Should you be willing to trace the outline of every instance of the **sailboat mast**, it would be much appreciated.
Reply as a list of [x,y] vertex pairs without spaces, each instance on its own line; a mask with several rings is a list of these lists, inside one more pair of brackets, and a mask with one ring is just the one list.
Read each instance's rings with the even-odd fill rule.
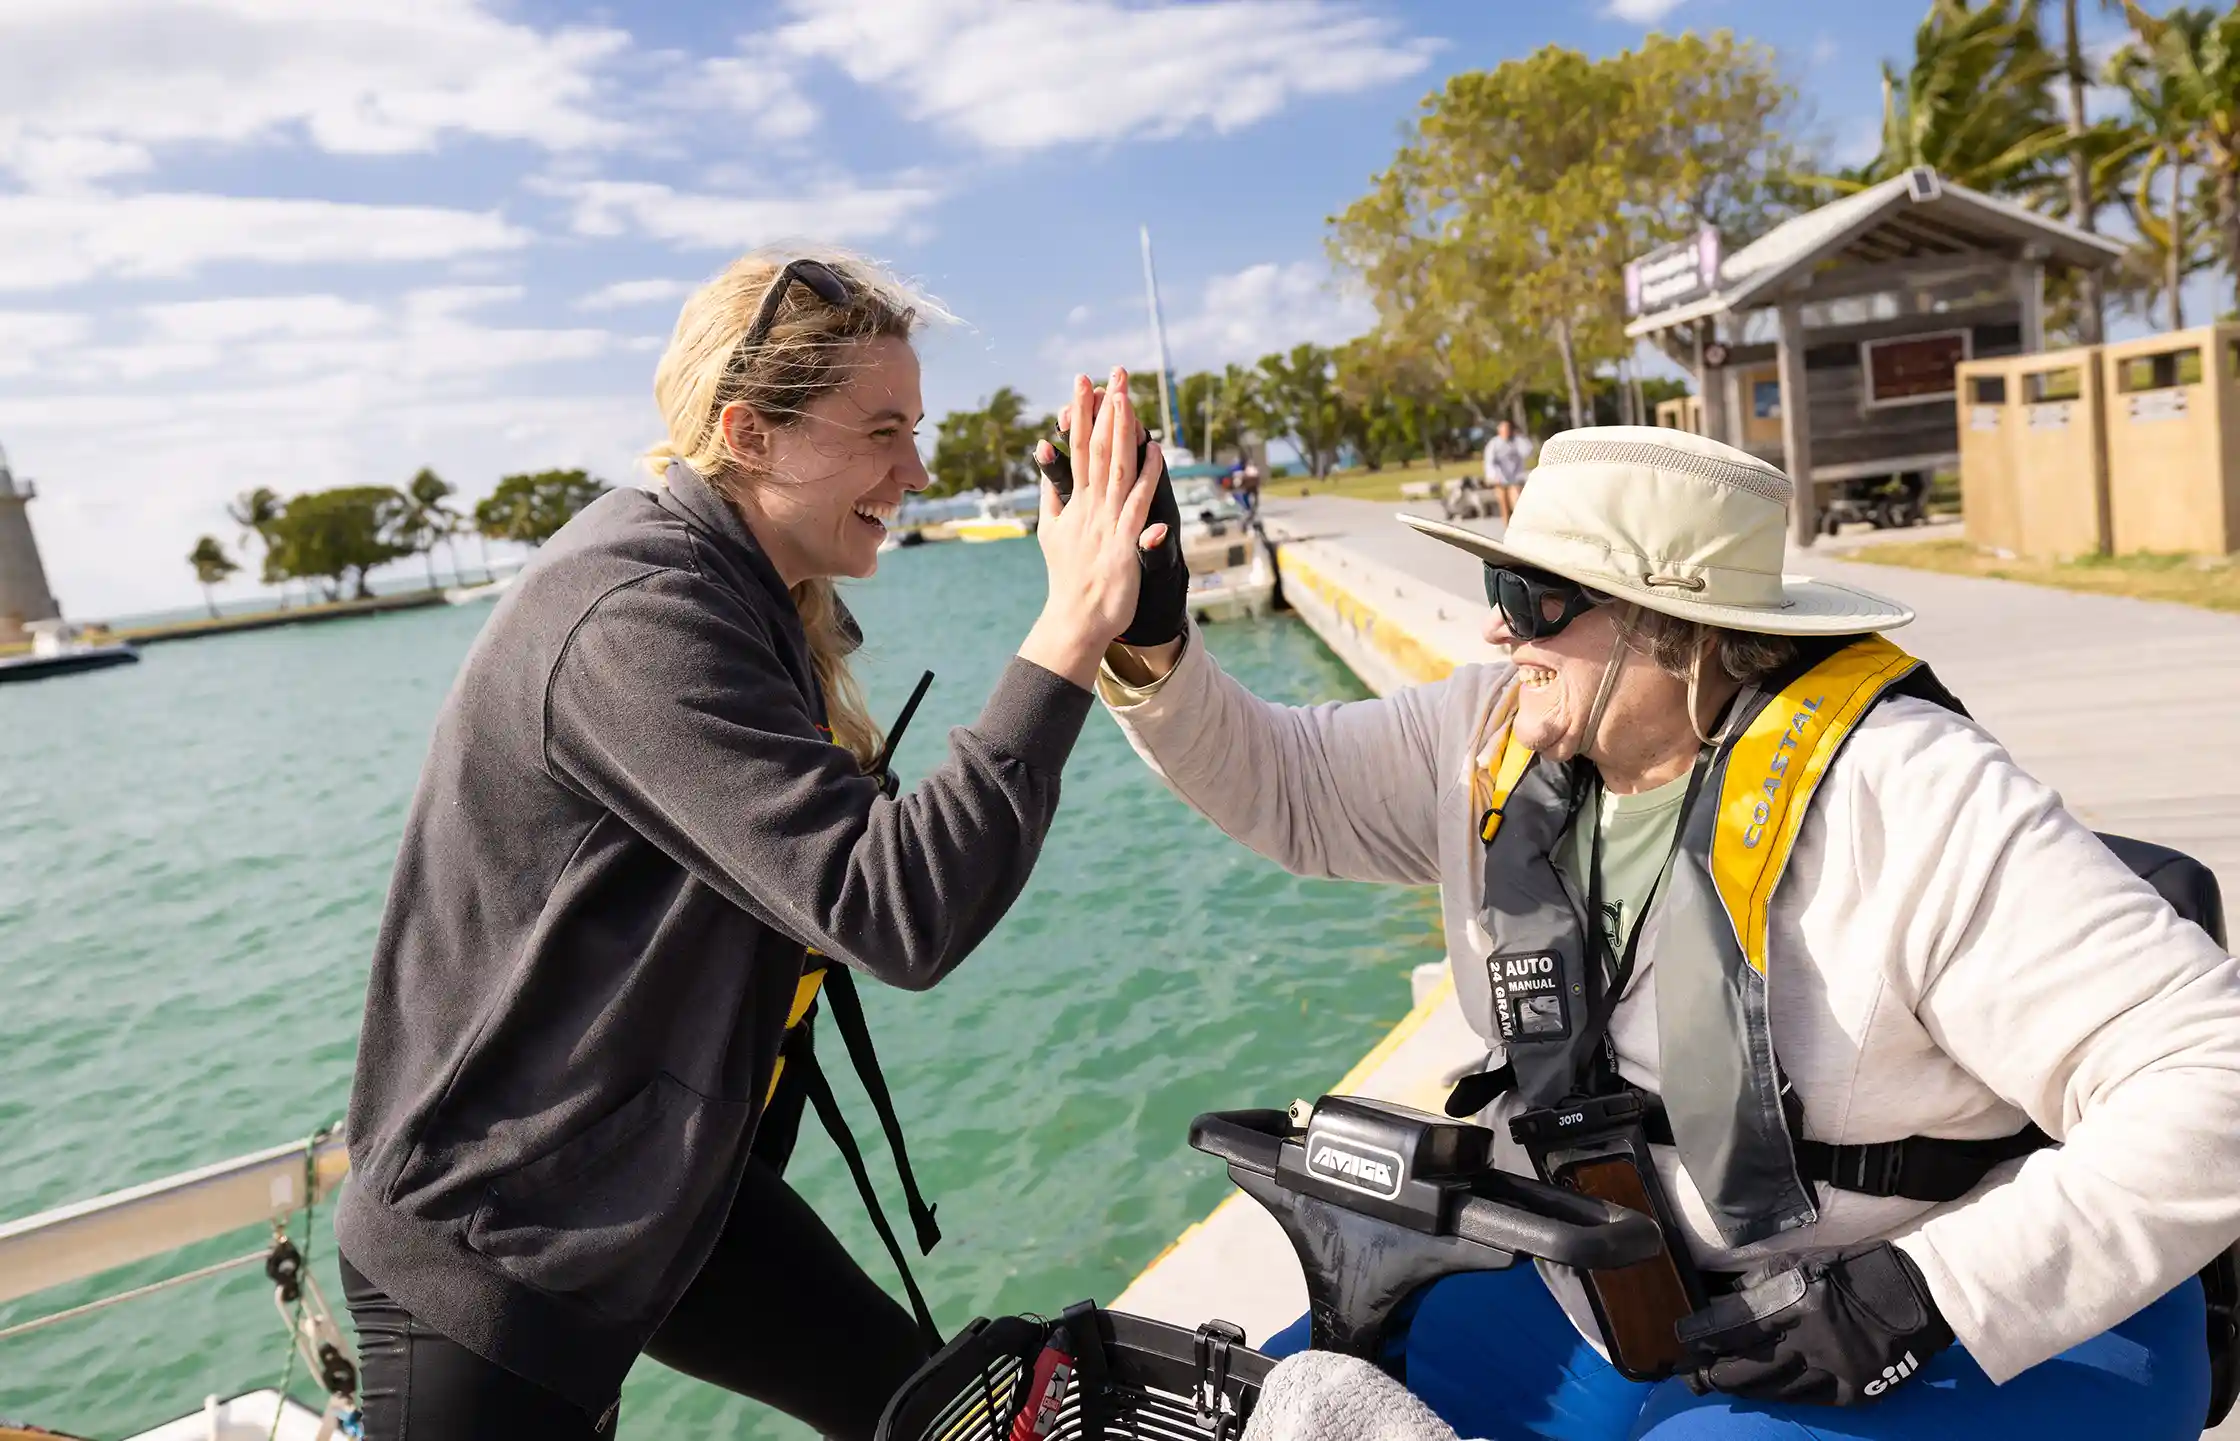
[[1180,446],[1171,399],[1172,380],[1153,263],[1152,246],[1147,226],[1141,226],[1140,230],[1150,321],[1154,340],[1159,382],[1159,395],[1163,438],[1169,448]]

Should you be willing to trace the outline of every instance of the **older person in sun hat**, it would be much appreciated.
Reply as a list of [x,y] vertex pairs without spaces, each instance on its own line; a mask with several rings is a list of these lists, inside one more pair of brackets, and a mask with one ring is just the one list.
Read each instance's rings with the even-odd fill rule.
[[1899,602],[1784,572],[1790,478],[1750,454],[1671,429],[1610,427],[1555,436],[1503,537],[1404,515],[1403,521],[1484,561],[1491,641],[1510,655],[1376,700],[1295,708],[1262,701],[1225,674],[1195,630],[1159,648],[1108,650],[1099,690],[1132,744],[1167,785],[1231,836],[1296,873],[1400,884],[1438,883],[1457,996],[1488,1054],[1447,1103],[1494,1128],[1504,1168],[1535,1168],[1507,1127],[1518,1114],[1594,1097],[1639,1097],[1649,1185],[1663,1190],[1673,1278],[1647,1328],[1614,1340],[1601,1315],[1624,1302],[1555,1267],[1449,1278],[1421,1296],[1407,1342],[1408,1383],[1467,1437],[1958,1436],[2036,1422],[2044,1434],[2198,1435],[2212,1384],[2201,1272],[2240,1237],[2240,970],[2224,950],[2211,892],[2186,920],[1977,724],[1926,666],[1880,635],[1913,619]]

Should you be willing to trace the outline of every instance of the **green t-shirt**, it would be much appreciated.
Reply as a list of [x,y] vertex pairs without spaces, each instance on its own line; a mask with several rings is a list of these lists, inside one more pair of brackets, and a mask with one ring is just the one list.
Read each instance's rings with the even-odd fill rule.
[[[1670,850],[1688,788],[1688,772],[1645,793],[1621,796],[1600,790],[1597,821],[1602,835],[1600,927],[1615,963],[1652,890]],[[1589,894],[1590,832],[1582,815],[1558,847],[1556,866],[1582,899]]]

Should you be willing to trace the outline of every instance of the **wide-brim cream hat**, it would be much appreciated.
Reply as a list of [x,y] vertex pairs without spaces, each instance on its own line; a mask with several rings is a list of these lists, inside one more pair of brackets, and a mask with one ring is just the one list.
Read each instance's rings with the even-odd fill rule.
[[1783,573],[1793,483],[1780,469],[1740,450],[1684,431],[1661,427],[1616,426],[1571,430],[1548,439],[1499,541],[1460,526],[1402,513],[1404,524],[1494,563],[1536,567],[1664,614],[1747,632],[1789,635],[1836,635],[1880,631],[1909,623],[1915,612],[1896,601],[1844,585]]

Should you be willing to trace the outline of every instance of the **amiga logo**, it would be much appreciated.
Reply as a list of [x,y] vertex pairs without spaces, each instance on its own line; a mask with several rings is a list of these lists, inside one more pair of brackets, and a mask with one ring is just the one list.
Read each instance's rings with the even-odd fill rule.
[[1310,1134],[1307,1143],[1308,1169],[1311,1173],[1340,1185],[1383,1199],[1394,1199],[1399,1195],[1402,1166],[1401,1159],[1394,1151]]

